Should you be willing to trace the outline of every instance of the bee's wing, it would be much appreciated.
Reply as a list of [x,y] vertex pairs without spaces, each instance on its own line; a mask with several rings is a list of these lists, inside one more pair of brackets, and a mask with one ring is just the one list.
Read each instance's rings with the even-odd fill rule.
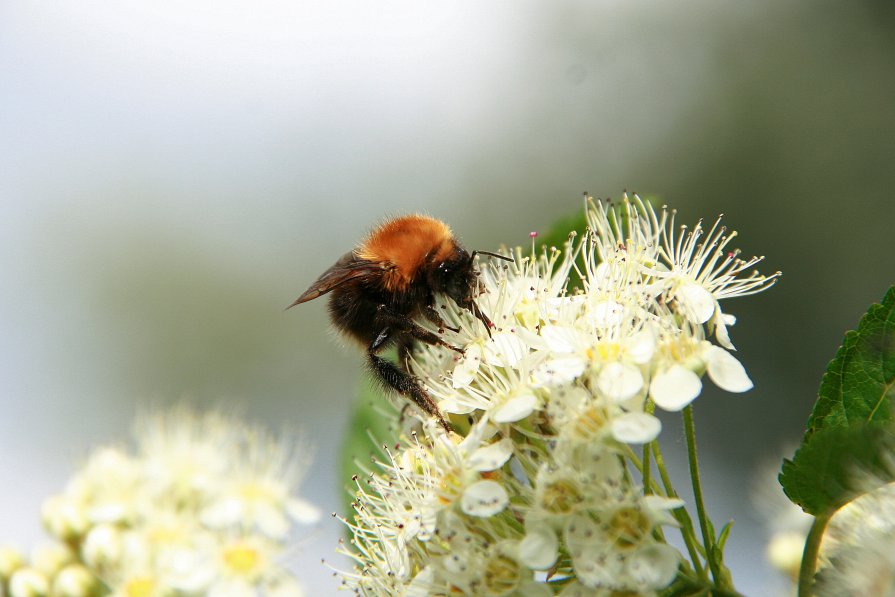
[[315,299],[341,285],[352,280],[380,275],[388,268],[387,264],[373,262],[356,257],[352,252],[343,257],[317,279],[302,295],[286,308],[290,308],[296,305]]

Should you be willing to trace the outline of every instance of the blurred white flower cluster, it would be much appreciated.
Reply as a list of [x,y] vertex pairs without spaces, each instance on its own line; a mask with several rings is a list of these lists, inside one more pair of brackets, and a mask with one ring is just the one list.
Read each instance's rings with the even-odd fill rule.
[[298,581],[282,565],[295,522],[311,523],[320,516],[313,506],[295,495],[310,458],[308,446],[292,444],[219,413],[200,415],[182,407],[137,423],[135,451],[104,446],[91,454],[80,472],[69,481],[63,493],[46,500],[43,509],[44,526],[60,542],[28,560],[11,550],[0,551],[0,576],[10,597],[78,597],[109,595],[120,597],[190,596],[235,597],[300,597],[303,593]]
[[833,516],[822,543],[820,568],[815,589],[817,597],[895,597],[895,484],[888,484],[865,494],[846,505]]
[[[464,350],[463,357],[438,346],[417,346],[410,365],[459,433],[444,434],[430,421],[424,421],[425,438],[411,433],[358,485],[350,546],[341,549],[357,562],[353,571],[342,573],[344,585],[362,595],[485,595],[516,596],[652,594],[674,580],[682,557],[664,541],[662,526],[676,523],[671,511],[683,506],[683,501],[644,490],[629,469],[630,445],[651,442],[660,434],[660,421],[651,414],[653,405],[677,412],[699,396],[704,372],[725,391],[744,392],[753,385],[733,354],[727,329],[735,320],[719,306],[724,299],[756,293],[773,285],[779,273],[768,277],[749,271],[761,258],[743,259],[726,247],[735,236],[716,222],[713,226],[675,229],[673,212],[655,210],[635,195],[615,205],[589,199],[586,208],[588,231],[577,243],[572,234],[563,251],[552,248],[527,257],[517,248],[513,265],[494,262],[482,269],[479,305],[495,324],[491,331],[447,300],[441,314],[447,325],[460,330],[443,337]],[[580,279],[580,288],[569,289],[572,275]]]

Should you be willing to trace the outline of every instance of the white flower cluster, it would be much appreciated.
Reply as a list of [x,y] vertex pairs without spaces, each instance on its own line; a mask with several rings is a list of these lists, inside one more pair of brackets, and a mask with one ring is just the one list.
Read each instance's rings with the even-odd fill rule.
[[895,597],[895,484],[890,483],[866,494],[849,503],[834,515],[824,537],[821,550],[822,567],[818,573],[815,588],[817,597]]
[[[495,324],[491,331],[447,300],[441,311],[446,324],[460,331],[443,336],[451,344],[464,348],[463,357],[438,346],[418,346],[409,365],[462,435],[441,433],[431,421],[425,421],[426,440],[411,434],[358,487],[351,544],[341,550],[357,562],[354,571],[342,573],[345,586],[363,595],[485,595],[516,596],[653,594],[676,578],[681,555],[663,540],[661,525],[676,524],[671,511],[684,505],[681,500],[655,495],[637,485],[625,463],[629,445],[650,442],[659,435],[661,424],[651,413],[651,403],[672,411],[684,408],[700,394],[704,372],[725,391],[744,392],[753,386],[732,350],[727,329],[735,319],[721,310],[720,300],[759,292],[773,284],[777,275],[742,274],[761,259],[742,260],[726,247],[734,236],[719,225],[674,231],[674,214],[664,209],[658,214],[638,197],[625,197],[619,206],[587,200],[588,231],[580,241],[525,258],[517,248],[513,265],[493,262],[481,272],[482,293],[476,301]],[[569,291],[571,275],[579,276],[581,288]]]
[[119,597],[193,596],[232,597],[299,597],[304,593],[296,579],[280,563],[295,522],[314,522],[319,515],[314,506],[294,495],[309,460],[307,446],[290,446],[255,427],[250,427],[220,414],[199,415],[182,407],[138,424],[135,452],[109,446],[92,452],[82,470],[70,480],[64,492],[47,500],[42,510],[46,529],[60,542],[43,557],[33,556],[30,562],[12,550],[0,551],[0,577],[11,597],[80,597],[107,595]]

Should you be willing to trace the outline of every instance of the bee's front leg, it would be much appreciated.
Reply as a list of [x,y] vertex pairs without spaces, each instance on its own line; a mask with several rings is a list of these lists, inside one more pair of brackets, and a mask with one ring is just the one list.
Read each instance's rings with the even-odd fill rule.
[[391,311],[387,305],[379,305],[377,309],[377,321],[383,326],[397,330],[427,344],[442,346],[463,355],[465,350],[454,346],[445,341],[436,334],[420,326],[412,320],[409,316]]
[[447,325],[431,303],[425,306],[423,310],[423,314],[428,321],[437,326],[442,333],[445,328],[457,334],[460,330],[459,326],[456,328]]

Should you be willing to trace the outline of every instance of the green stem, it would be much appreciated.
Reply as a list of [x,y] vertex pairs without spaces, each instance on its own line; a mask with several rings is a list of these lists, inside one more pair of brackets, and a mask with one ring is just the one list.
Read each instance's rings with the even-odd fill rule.
[[[685,508],[681,508],[671,511],[681,525],[681,534],[694,567],[701,580],[708,582],[709,580],[699,555],[699,550],[696,541],[695,531],[689,514]],[[652,443],[652,452],[656,462],[656,466],[665,489],[668,498],[678,498],[677,494],[673,487],[657,442]]]
[[688,454],[690,473],[700,527],[706,552],[706,556],[715,584],[720,588],[726,588],[716,557],[715,539],[706,512],[701,487],[698,465],[692,404],[684,408],[683,415]]
[[642,472],[644,496],[651,493],[651,471],[650,448],[649,443],[643,445]]
[[[654,442],[650,442],[643,445],[642,467],[641,471],[643,482],[643,490],[645,496],[651,493],[651,471],[650,448],[650,444]],[[653,414],[654,406],[651,400],[647,400],[645,411],[649,414]]]
[[798,597],[810,597],[812,594],[812,589],[814,577],[816,570],[821,541],[828,523],[831,517],[830,515],[820,515],[815,518],[807,537],[800,567],[798,586]]

